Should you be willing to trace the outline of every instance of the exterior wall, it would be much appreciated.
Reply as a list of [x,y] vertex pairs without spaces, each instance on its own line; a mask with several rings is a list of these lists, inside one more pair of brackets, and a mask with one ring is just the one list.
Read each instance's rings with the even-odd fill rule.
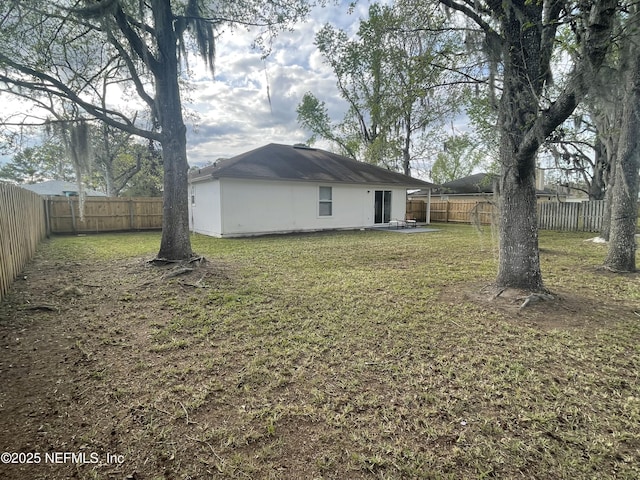
[[[194,230],[203,233],[225,236],[239,236],[330,229],[348,229],[374,226],[374,190],[392,190],[391,219],[404,219],[406,210],[406,188],[384,186],[350,185],[330,183],[251,180],[224,178],[218,181],[222,208],[221,225],[221,235],[213,226],[205,228],[201,227]],[[332,216],[319,216],[319,186],[332,186]]]
[[212,236],[221,236],[222,232],[221,213],[220,180],[212,180],[210,181],[197,182],[189,184],[189,214],[190,230],[194,232]]

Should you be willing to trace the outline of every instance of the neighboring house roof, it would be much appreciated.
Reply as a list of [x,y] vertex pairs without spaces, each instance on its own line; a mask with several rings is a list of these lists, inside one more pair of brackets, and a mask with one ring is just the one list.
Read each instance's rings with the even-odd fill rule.
[[407,187],[432,188],[433,184],[370,164],[353,160],[346,157],[322,150],[299,145],[292,146],[273,143],[219,162],[190,173],[189,177],[192,182],[224,177],[252,179],[289,180],[362,184],[402,185]]
[[439,190],[441,193],[462,194],[493,193],[494,189],[494,184],[497,179],[496,175],[484,173],[479,173],[441,184]]
[[[451,195],[465,195],[488,194],[493,194],[498,180],[498,176],[494,174],[484,173],[478,173],[451,181],[444,183],[433,191],[434,194]],[[541,190],[536,190],[536,195],[554,195],[554,193],[546,189]],[[419,191],[412,194],[417,196],[426,195],[426,192]]]
[[[472,194],[493,193],[494,183],[497,177],[494,174],[480,173],[458,179],[439,185],[433,190],[432,194]],[[425,190],[420,190],[411,194],[413,196],[424,196],[429,193]]]
[[[21,185],[21,187],[32,191],[43,196],[71,196],[78,195],[78,185],[75,183],[56,180],[52,180],[34,184],[29,184]],[[99,191],[88,189],[84,189],[86,196],[99,197],[106,197],[107,195]]]

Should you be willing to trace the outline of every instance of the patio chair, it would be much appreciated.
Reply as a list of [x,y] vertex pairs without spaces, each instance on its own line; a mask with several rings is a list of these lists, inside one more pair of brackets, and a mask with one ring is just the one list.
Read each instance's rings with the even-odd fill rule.
[[414,216],[410,214],[406,214],[405,221],[406,228],[407,227],[412,228],[416,228],[417,226],[417,221]]

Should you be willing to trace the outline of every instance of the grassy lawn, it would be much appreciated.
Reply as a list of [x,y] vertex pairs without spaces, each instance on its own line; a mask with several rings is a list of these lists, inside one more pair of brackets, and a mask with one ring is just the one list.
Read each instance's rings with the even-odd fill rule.
[[[194,235],[193,250],[207,258],[207,264],[186,276],[173,277],[142,262],[158,249],[158,233],[53,238],[42,247],[33,269],[63,272],[68,280],[39,287],[60,311],[31,311],[31,324],[21,316],[20,298],[44,302],[27,280],[19,283],[0,311],[21,329],[67,327],[70,349],[81,360],[60,387],[76,388],[55,408],[72,411],[66,423],[49,418],[50,449],[75,438],[89,450],[118,452],[126,458],[124,465],[90,465],[72,470],[81,478],[158,478],[256,478],[417,479],[532,478],[547,479],[640,478],[640,277],[599,271],[607,247],[582,241],[594,235],[541,232],[541,258],[546,285],[562,299],[518,311],[516,302],[479,300],[496,273],[497,251],[490,230],[480,233],[467,226],[436,225],[440,232],[410,235],[381,232],[347,232],[240,239],[217,239]],[[80,291],[63,296],[75,284]],[[4,330],[14,327],[2,320]]]

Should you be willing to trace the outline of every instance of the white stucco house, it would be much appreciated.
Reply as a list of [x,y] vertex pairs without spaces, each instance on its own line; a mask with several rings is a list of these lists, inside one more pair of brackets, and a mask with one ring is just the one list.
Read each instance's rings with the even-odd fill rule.
[[405,220],[407,189],[430,189],[431,183],[416,179],[369,164],[355,161],[333,153],[301,145],[269,144],[192,172],[189,177],[190,198],[189,203],[190,227],[193,232],[219,237],[230,237],[336,229],[354,229],[386,225],[392,220]]

